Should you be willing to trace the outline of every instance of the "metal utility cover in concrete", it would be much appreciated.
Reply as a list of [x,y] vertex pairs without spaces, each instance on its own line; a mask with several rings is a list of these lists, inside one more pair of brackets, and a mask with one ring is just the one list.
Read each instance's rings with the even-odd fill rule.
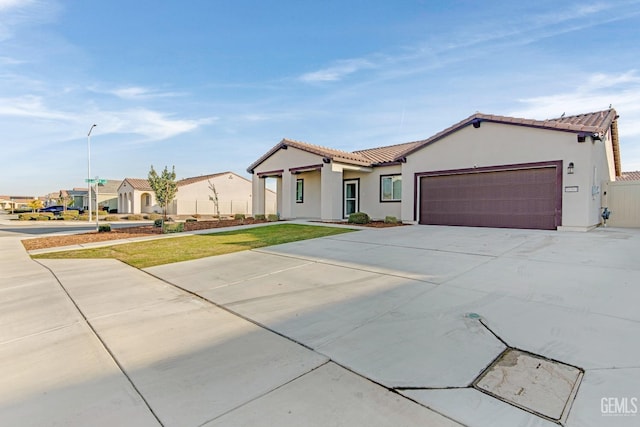
[[476,381],[474,386],[478,389],[500,399],[550,420],[559,421],[565,421],[583,375],[582,371],[578,368],[515,349],[507,349]]

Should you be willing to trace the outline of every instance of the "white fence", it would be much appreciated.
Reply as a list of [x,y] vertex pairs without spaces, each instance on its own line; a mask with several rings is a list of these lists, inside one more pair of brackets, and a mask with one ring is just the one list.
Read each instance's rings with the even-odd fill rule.
[[606,225],[614,227],[640,227],[640,181],[616,181],[607,184],[606,206],[611,213]]

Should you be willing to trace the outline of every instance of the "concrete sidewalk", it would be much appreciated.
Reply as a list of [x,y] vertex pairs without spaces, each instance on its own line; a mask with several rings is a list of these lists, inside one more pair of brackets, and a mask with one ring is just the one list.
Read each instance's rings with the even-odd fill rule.
[[[8,275],[0,292],[0,371],[3,381],[0,391],[0,420],[6,425],[113,425],[126,426],[153,425],[176,426],[225,425],[340,425],[384,426],[397,423],[409,426],[453,426],[458,424],[416,403],[386,389],[331,362],[323,355],[152,276],[113,260],[43,260],[41,264],[29,259],[17,238],[0,238],[1,267]],[[278,402],[291,402],[285,406],[273,406]]]
[[[63,425],[298,426],[466,425],[471,426],[636,426],[640,419],[633,406],[640,396],[640,318],[638,314],[640,230],[601,229],[586,233],[415,226],[375,229],[139,270],[112,260],[29,260],[16,237],[0,237],[0,268],[10,276],[0,286],[0,375],[7,379],[0,388],[0,422],[11,425]],[[503,356],[516,348],[539,358],[541,363],[574,368],[583,374],[566,402],[557,393],[567,387],[535,372],[533,385],[515,389],[518,400],[509,403],[479,386],[478,380]],[[518,387],[527,370],[510,374],[502,367],[505,382]]]

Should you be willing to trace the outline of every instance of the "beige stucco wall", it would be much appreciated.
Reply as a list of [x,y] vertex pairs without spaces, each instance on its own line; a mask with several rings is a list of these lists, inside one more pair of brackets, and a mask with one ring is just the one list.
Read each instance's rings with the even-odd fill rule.
[[[554,161],[563,161],[563,177],[562,224],[564,228],[586,229],[599,223],[600,193],[592,194],[593,182],[600,183],[606,181],[609,174],[609,163],[606,156],[606,144],[601,141],[592,142],[590,137],[583,143],[578,143],[576,134],[572,133],[484,122],[479,129],[468,126],[408,156],[407,161],[403,166],[402,219],[406,221],[412,221],[420,215],[414,216],[414,174],[420,172],[461,169],[502,165]],[[575,164],[575,173],[568,176],[566,168],[571,161]],[[564,192],[565,186],[578,186],[578,192]],[[594,180],[594,165],[596,169]]]
[[[378,167],[372,168],[372,172],[366,172],[344,171],[344,180],[359,178],[360,204],[360,211],[367,213],[373,220],[382,220],[387,216],[394,216],[399,220],[401,217],[401,212],[402,202],[380,202],[380,179],[381,175],[386,175],[401,174],[402,170],[401,165],[391,165],[393,166]],[[413,203],[411,198],[410,203]],[[405,184],[403,179],[403,186]]]
[[[293,174],[288,170],[291,168],[323,164],[323,157],[289,146],[286,150],[280,149],[255,168],[252,180],[252,210],[257,214],[265,214],[265,204],[268,212],[270,206],[275,205],[278,214],[284,219],[295,218],[299,213],[305,217],[318,218],[320,214],[313,214],[316,210],[312,204],[302,204],[305,206],[296,206],[295,199],[295,181],[301,174]],[[277,179],[276,203],[270,202],[268,193],[264,191],[265,179],[259,177],[259,173],[283,170],[282,177]],[[312,197],[307,186],[305,181],[305,198]],[[312,178],[311,187],[315,185]]]
[[[251,215],[252,211],[252,188],[251,181],[233,173],[228,173],[223,175],[214,177],[209,180],[204,180],[185,185],[180,186],[176,195],[176,199],[177,212],[171,212],[180,215],[190,215],[194,214],[207,215],[211,215],[215,214],[215,204],[208,198],[214,194],[209,187],[209,181],[214,184],[218,197],[219,209],[221,215],[226,215],[239,213]],[[276,197],[273,193],[267,191],[267,196]]]
[[[309,172],[304,172],[293,176],[293,201],[292,216],[295,218],[320,218],[321,212],[321,171],[311,171]],[[303,179],[303,202],[298,204],[295,200],[296,186],[295,182],[299,179]]]

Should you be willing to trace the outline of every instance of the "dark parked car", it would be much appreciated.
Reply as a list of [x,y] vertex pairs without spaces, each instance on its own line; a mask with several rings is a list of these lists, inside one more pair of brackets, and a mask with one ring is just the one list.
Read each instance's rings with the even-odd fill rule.
[[[64,210],[64,206],[60,205],[53,205],[40,209],[39,212],[50,212],[55,214],[53,215],[58,215],[62,214]],[[75,207],[67,207],[66,210],[69,211],[77,211],[81,214],[85,211],[81,208]]]

